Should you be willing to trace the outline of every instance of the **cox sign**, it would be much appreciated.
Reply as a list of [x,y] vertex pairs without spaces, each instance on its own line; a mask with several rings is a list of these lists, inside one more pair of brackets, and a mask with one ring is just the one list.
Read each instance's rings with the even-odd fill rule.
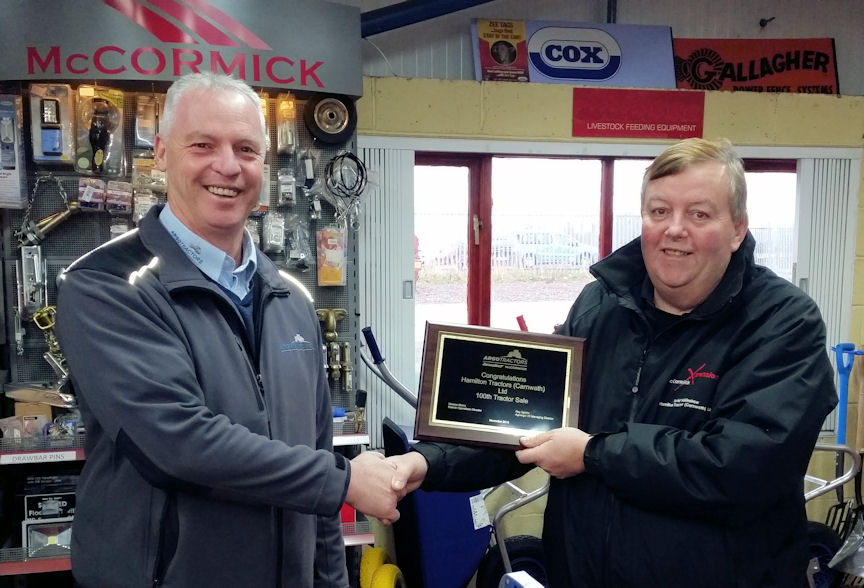
[[620,69],[622,57],[621,49],[616,40],[608,33],[600,29],[588,28],[546,27],[538,30],[529,38],[528,51],[531,63],[536,70],[549,77],[571,80],[605,80],[611,78]]

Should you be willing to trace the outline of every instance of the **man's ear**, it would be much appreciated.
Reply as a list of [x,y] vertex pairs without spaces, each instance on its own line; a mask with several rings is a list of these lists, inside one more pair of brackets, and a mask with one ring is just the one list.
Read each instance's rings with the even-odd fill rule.
[[154,147],[154,158],[157,170],[166,171],[166,154],[165,156],[166,147],[165,142],[162,138],[158,133],[155,138]]
[[749,220],[746,215],[743,220],[735,225],[735,230],[731,245],[732,245],[731,250],[733,253],[737,251],[746,236],[749,226]]

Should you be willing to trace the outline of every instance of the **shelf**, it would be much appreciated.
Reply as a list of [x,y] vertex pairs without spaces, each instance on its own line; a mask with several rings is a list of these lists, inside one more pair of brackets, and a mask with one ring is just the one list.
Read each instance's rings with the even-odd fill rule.
[[365,433],[359,433],[357,434],[337,434],[333,436],[333,443],[334,447],[339,446],[364,445],[368,445],[370,441],[369,435]]
[[370,522],[368,521],[346,522],[342,522],[342,529],[343,539],[345,546],[353,546],[369,544],[374,544],[374,535],[371,530]]
[[25,550],[22,548],[8,548],[4,549],[0,549],[0,576],[5,576],[65,571],[71,570],[71,558],[69,555],[54,557],[25,558]]
[[[24,558],[24,548],[9,548],[0,550],[0,576],[20,575],[62,571],[67,571],[71,569],[71,556],[32,558]],[[342,522],[343,539],[345,547],[369,544],[374,544],[374,535],[371,530],[370,521]]]
[[79,434],[72,437],[59,438],[45,437],[37,437],[14,439],[0,438],[0,465],[15,465],[80,461],[85,459],[84,444],[84,434]]

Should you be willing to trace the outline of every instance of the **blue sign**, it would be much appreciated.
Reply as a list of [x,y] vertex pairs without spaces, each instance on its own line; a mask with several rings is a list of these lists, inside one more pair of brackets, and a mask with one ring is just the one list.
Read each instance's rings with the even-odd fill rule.
[[[494,63],[494,77],[490,76],[484,52],[495,45],[496,34],[502,31],[502,27],[488,27],[487,22],[501,25],[499,21],[475,21],[471,24],[476,38],[475,73],[477,79],[510,79],[522,81],[622,87],[676,88],[671,28],[662,26],[643,26],[594,23],[524,22],[524,39],[510,33],[506,40],[515,50],[516,54],[509,60],[513,65]],[[528,76],[506,76],[502,70],[508,67],[518,67],[521,61],[520,51],[527,52]]]

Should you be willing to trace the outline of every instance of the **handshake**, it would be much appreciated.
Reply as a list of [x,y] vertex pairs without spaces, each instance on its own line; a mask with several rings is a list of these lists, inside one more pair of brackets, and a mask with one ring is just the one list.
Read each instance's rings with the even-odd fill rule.
[[[378,518],[387,526],[399,519],[396,503],[407,494],[418,488],[426,477],[429,465],[421,453],[411,451],[401,455],[385,457],[379,453],[367,451],[351,460],[351,477],[345,501],[362,513]],[[515,456],[521,464],[532,464],[542,469],[551,476],[561,479],[581,474],[585,470],[584,453],[591,435],[577,428],[564,427],[521,438],[521,449],[515,451]]]
[[396,507],[398,501],[412,491],[419,487],[425,477],[428,467],[425,459],[421,454],[414,452],[385,458],[382,454],[372,451],[366,451],[351,460],[351,475],[345,502],[364,514],[377,518],[385,525],[389,525],[399,519],[400,514]]

